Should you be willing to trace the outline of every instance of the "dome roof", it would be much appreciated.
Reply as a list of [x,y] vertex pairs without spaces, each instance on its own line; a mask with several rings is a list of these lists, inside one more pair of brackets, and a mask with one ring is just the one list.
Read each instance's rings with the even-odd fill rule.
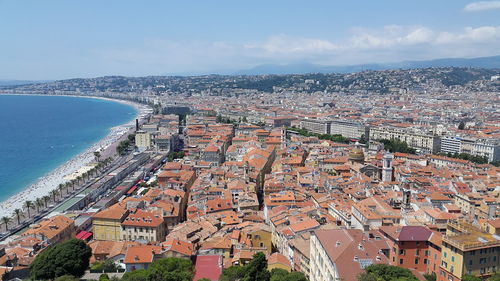
[[365,157],[364,153],[362,149],[358,147],[354,148],[349,152],[349,160],[358,161],[364,161]]

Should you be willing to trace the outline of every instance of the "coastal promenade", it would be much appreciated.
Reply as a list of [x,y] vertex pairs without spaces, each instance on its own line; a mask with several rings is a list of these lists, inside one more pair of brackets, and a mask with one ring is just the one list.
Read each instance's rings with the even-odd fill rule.
[[[19,194],[14,198],[10,198],[0,206],[0,212],[2,216],[0,222],[0,239],[4,239],[13,234],[21,232],[31,224],[36,222],[73,199],[74,197],[97,181],[102,177],[125,162],[129,155],[118,155],[117,150],[118,145],[123,141],[127,139],[129,135],[135,133],[135,118],[127,123],[110,129],[110,133],[103,139],[89,148],[83,153],[78,155]],[[142,125],[146,118],[151,113],[151,109],[147,106],[128,101],[114,100],[134,107],[138,112],[136,117]],[[75,179],[69,180],[64,178],[71,174],[74,174]],[[87,171],[78,173],[82,167],[88,167]],[[99,151],[98,159],[93,152]],[[14,200],[16,206],[11,206]],[[25,199],[20,202],[20,198]]]

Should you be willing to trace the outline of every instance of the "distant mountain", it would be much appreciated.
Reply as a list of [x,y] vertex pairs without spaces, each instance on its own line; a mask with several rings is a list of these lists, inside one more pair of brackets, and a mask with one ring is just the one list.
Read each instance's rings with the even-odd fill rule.
[[489,57],[467,58],[450,58],[430,60],[420,61],[406,61],[394,63],[380,64],[365,64],[355,65],[333,66],[326,66],[306,63],[300,64],[288,64],[284,65],[268,64],[259,65],[250,69],[235,72],[236,75],[251,75],[274,74],[294,74],[317,73],[343,73],[358,72],[368,70],[376,70],[421,68],[436,67],[469,67],[493,69],[494,68],[500,69],[500,56],[493,56]]
[[0,86],[11,86],[24,85],[33,84],[50,82],[51,81],[39,80],[35,80],[37,81],[31,80],[1,80],[0,78]]

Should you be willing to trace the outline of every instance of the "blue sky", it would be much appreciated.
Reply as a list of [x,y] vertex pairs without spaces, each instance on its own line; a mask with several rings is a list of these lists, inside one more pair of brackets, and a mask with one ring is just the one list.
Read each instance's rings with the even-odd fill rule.
[[230,72],[263,64],[313,63],[327,65],[394,62],[404,60],[416,60],[451,57],[474,57],[500,54],[500,1],[480,1],[444,0],[350,1],[322,0],[300,1],[289,0],[245,1],[232,0],[168,1],[87,0],[83,1],[51,0],[0,0],[0,79],[57,79],[111,75],[126,75],[130,76],[196,73]]

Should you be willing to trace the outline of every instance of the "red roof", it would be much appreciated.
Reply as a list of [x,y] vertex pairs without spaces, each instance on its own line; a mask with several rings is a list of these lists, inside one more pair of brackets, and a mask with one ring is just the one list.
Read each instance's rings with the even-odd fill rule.
[[90,239],[88,238],[92,237],[93,233],[92,232],[82,231],[78,233],[75,237],[76,239],[85,240]]
[[222,256],[218,255],[204,255],[202,256],[196,256],[195,265],[195,275],[193,279],[195,281],[203,278],[207,278],[213,281],[218,281],[222,271]]
[[136,185],[131,188],[130,189],[130,190],[126,193],[130,195],[131,194],[137,189],[137,185]]
[[423,226],[404,226],[401,230],[399,237],[399,241],[428,241],[429,237],[432,235],[432,231],[427,228]]

